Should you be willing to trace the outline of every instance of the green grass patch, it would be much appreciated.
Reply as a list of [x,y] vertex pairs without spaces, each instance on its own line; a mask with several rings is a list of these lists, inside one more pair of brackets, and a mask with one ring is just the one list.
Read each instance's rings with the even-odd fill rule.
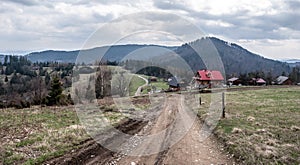
[[243,164],[300,164],[300,125],[300,87],[295,87],[293,88],[263,89],[261,90],[228,92],[226,95],[226,118],[220,120],[216,129],[215,130],[217,136],[225,142],[228,149]]
[[141,78],[135,75],[134,75],[131,80],[129,86],[129,94],[130,96],[134,96],[134,95],[138,88],[139,87],[145,84],[146,82]]

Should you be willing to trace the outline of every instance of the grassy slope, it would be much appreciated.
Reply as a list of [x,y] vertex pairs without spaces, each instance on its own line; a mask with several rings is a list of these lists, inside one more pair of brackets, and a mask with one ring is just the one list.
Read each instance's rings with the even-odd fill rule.
[[74,148],[82,141],[88,138],[88,136],[80,125],[75,112],[72,107],[48,108],[44,108],[41,111],[37,106],[36,108],[16,110],[17,109],[0,109],[0,133],[1,137],[0,156],[0,164],[18,164],[22,163],[29,164],[40,163],[49,158],[61,155],[66,151],[68,151]]
[[134,96],[135,92],[137,91],[138,87],[144,85],[145,83],[145,81],[139,77],[134,75],[131,80],[129,86],[129,94],[130,96]]
[[217,136],[226,142],[229,150],[232,153],[244,163],[242,164],[267,164],[271,163],[278,164],[300,164],[300,125],[300,87],[297,88],[292,88],[274,89],[251,91],[233,92],[227,93],[227,106],[226,104],[227,115],[226,119],[221,120],[216,130]]
[[[243,161],[242,164],[277,164],[299,164],[300,128],[299,129],[300,115],[300,87],[296,88],[290,88],[246,91],[228,92],[226,96],[226,119],[222,119],[219,123],[215,131],[216,135],[223,141],[224,141],[230,152]],[[18,110],[12,109],[0,109],[0,164],[13,164],[28,163],[26,164],[40,163],[45,160],[76,148],[77,144],[89,137],[80,125],[73,107],[67,107],[53,108],[45,107],[42,111],[37,107],[35,108]],[[202,104],[199,113],[204,118],[210,103],[210,94],[202,94]],[[109,113],[105,114],[115,118],[118,114],[113,115]]]

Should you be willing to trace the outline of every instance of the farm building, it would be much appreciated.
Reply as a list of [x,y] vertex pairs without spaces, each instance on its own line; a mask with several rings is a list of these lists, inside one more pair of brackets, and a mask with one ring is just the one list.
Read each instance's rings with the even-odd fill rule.
[[157,82],[157,77],[151,77],[150,80],[152,82]]
[[179,85],[180,80],[176,77],[172,77],[168,79],[169,90],[172,91],[176,91],[180,90],[180,83]]
[[259,78],[257,79],[256,80],[256,85],[266,85],[266,81],[264,79],[260,78]]
[[253,78],[249,81],[249,85],[266,85],[266,81],[264,79],[260,78]]
[[220,71],[212,70],[199,70],[195,75],[195,76],[192,83],[194,84],[194,87],[201,88],[209,88],[219,86],[221,86],[224,79]]
[[237,77],[233,77],[233,78],[228,79],[228,81],[227,81],[230,86],[233,85],[237,85],[241,84],[241,80],[238,78]]
[[293,83],[288,77],[284,76],[279,76],[276,80],[276,84],[279,85],[292,85]]

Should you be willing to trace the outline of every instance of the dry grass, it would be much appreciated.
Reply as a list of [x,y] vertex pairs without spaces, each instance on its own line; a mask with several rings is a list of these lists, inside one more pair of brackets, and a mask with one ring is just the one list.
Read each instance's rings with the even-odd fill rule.
[[[265,89],[265,90],[246,91],[228,92],[226,95],[226,109],[227,115],[225,119],[220,120],[215,132],[220,139],[225,142],[228,150],[243,164],[300,164],[300,131],[299,127],[300,119],[300,87],[295,87],[293,88]],[[204,113],[203,110],[200,109],[200,113]]]
[[88,137],[83,128],[79,124],[79,122],[73,107],[45,108],[41,110],[37,107],[33,108],[27,109],[0,109],[0,137],[1,135],[0,144],[1,142],[0,151],[0,164],[32,164],[41,163],[49,158],[61,155],[75,148],[82,141],[88,138]]

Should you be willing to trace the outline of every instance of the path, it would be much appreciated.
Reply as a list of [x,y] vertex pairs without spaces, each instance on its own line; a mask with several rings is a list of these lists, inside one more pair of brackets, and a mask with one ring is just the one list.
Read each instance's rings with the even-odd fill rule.
[[[184,108],[181,103],[179,95],[174,95],[168,99],[165,107],[151,124],[148,125],[147,129],[142,130],[138,135],[143,135],[148,134],[152,135],[166,130],[163,140],[158,139],[154,139],[140,146],[136,147],[136,152],[141,154],[149,152],[149,150],[161,149],[169,145],[165,150],[151,155],[141,156],[123,156],[121,159],[117,158],[118,161],[112,160],[110,163],[115,161],[118,164],[123,165],[134,164],[138,165],[167,164],[173,165],[192,164],[234,164],[234,161],[224,153],[222,146],[218,145],[213,137],[202,140],[200,136],[201,124],[197,118],[195,122],[189,123],[190,119],[188,114],[185,114]],[[185,132],[181,138],[179,132]],[[178,138],[180,138],[178,142],[174,142]]]
[[136,92],[135,91],[135,96],[140,96],[141,95],[141,91],[143,87],[147,86],[149,82],[148,81],[147,79],[139,75],[135,75],[137,76],[145,81],[145,84],[139,87],[138,88]]
[[[183,97],[177,94],[172,94],[163,98],[157,97],[158,100],[165,99],[164,103],[157,107],[144,111],[145,114],[143,122],[136,122],[135,119],[122,124],[118,129],[127,134],[135,135],[126,140],[126,144],[118,142],[118,137],[113,137],[106,139],[107,144],[117,145],[119,149],[125,148],[126,152],[113,152],[106,149],[100,145],[94,142],[89,142],[77,151],[57,160],[50,162],[50,164],[94,164],[117,165],[160,165],[164,164],[175,165],[180,165],[185,164],[192,165],[231,164],[235,164],[233,159],[227,154],[225,152],[222,146],[217,143],[212,135],[208,138],[202,139],[199,132],[201,129],[202,125],[199,119],[192,120],[192,116],[190,112],[186,111]],[[142,140],[138,137],[161,134],[161,138],[151,138]],[[64,163],[60,161],[64,159]],[[103,139],[100,135],[99,138]]]

